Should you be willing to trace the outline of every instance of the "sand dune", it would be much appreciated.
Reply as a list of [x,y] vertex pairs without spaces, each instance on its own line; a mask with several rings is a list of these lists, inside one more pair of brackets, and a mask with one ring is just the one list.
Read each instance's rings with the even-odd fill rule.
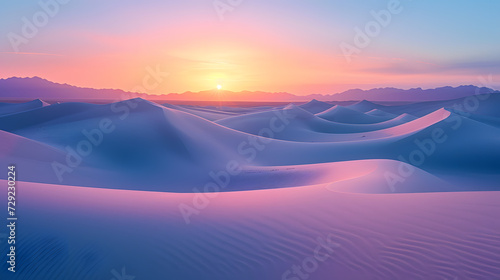
[[500,117],[500,113],[496,110],[494,108],[500,104],[500,94],[496,93],[486,95],[479,95],[449,100],[433,101],[420,102],[403,104],[404,105],[382,105],[367,101],[362,101],[345,107],[365,113],[371,110],[376,109],[389,113],[399,115],[405,113],[419,117],[426,115],[441,108],[445,108],[450,110],[455,108],[459,108],[468,112],[487,116]]
[[382,122],[391,119],[391,117],[383,116],[378,116],[365,114],[339,105],[337,105],[316,115],[319,117],[327,120],[341,123],[360,124],[370,124]]
[[359,111],[360,112],[364,113],[377,109],[384,108],[385,106],[374,103],[366,100],[362,100],[350,105],[346,106],[347,108]]
[[298,106],[299,107],[310,113],[315,114],[322,112],[334,106],[334,105],[314,99],[310,101],[309,102]]
[[385,117],[392,118],[394,118],[398,116],[390,113],[388,113],[378,109],[373,109],[369,111],[364,114],[375,116]]
[[[298,106],[236,108],[160,105],[139,98],[103,105],[80,103],[41,104],[37,101],[16,108],[5,105],[11,113],[0,116],[0,156],[6,164],[14,163],[19,171],[18,196],[22,198],[18,216],[22,218],[18,256],[22,261],[14,278],[2,268],[1,279],[110,279],[123,269],[137,279],[264,279],[344,279],[367,280],[500,279],[500,224],[494,214],[500,210],[500,157],[497,95],[471,112],[458,110],[454,105],[463,100],[384,105],[363,101],[343,107],[317,101]],[[0,200],[6,201],[6,192],[0,192]]]
[[12,114],[30,110],[46,106],[50,105],[49,104],[39,99],[38,99],[23,103],[0,103],[0,116]]
[[[378,124],[348,125],[324,120],[294,105],[290,105],[280,110],[269,110],[227,118],[214,123],[186,112],[168,108],[140,99],[105,105],[97,105],[77,103],[66,103],[49,106],[0,118],[0,129],[29,139],[34,147],[42,145],[53,147],[57,153],[39,160],[42,172],[30,173],[26,179],[46,183],[148,190],[185,192],[211,181],[210,173],[226,169],[228,162],[237,162],[242,170],[251,170],[263,166],[286,166],[371,159],[411,160],[415,158],[414,150],[424,157],[419,168],[434,175],[451,180],[458,186],[456,190],[492,188],[500,156],[496,142],[500,134],[498,129],[441,109],[416,120],[406,114]],[[99,145],[92,145],[90,154],[81,157],[77,167],[62,173],[62,183],[53,168],[54,161],[68,165],[67,154],[74,162],[74,153],[82,142],[93,138]],[[262,172],[251,179],[241,176],[233,179],[228,190],[258,189],[272,187],[265,181],[276,173]],[[456,184],[463,176],[479,172],[489,178],[476,186]],[[22,165],[36,164],[27,156],[14,150],[6,153],[6,158]],[[447,138],[445,146],[435,142],[428,148],[426,143],[432,139],[436,129],[442,130]],[[104,118],[112,132],[97,132]],[[449,168],[463,170],[463,174],[450,174]],[[271,119],[280,130],[273,133]],[[436,149],[429,156],[426,149]],[[297,186],[283,182],[282,186]],[[460,153],[455,152],[461,147],[465,149]],[[134,103],[134,108],[125,107]],[[303,181],[307,185],[313,182]]]
[[[178,209],[179,205],[192,203],[193,194],[179,194],[97,189],[20,182],[19,195],[24,200],[19,215],[23,217],[23,230],[18,233],[24,244],[19,251],[19,258],[36,262],[21,261],[14,279],[43,279],[55,275],[52,279],[112,279],[112,269],[121,272],[122,268],[137,279],[233,279],[292,279],[299,276],[293,273],[292,266],[297,265],[311,279],[354,279],[358,280],[417,279],[468,279],[485,280],[496,279],[500,274],[500,224],[493,214],[499,211],[499,192],[368,195],[335,192],[321,186],[242,192],[220,193],[197,215],[192,215],[188,226]],[[3,268],[0,272],[2,279],[11,275]],[[2,191],[0,199],[6,199]]]
[[213,121],[237,115],[236,113],[222,111],[220,110],[201,108],[192,108],[184,106],[179,106],[168,104],[164,104],[162,105],[168,108],[186,112],[203,118],[208,120]]
[[[132,172],[130,177],[135,177],[133,184],[137,184],[141,173],[152,177],[147,181],[154,182],[159,186],[173,186],[202,184],[211,169],[225,168],[228,161],[242,159],[235,149],[229,149],[225,147],[237,147],[239,143],[247,139],[246,135],[225,128],[193,115],[181,111],[169,109],[138,98],[134,103],[138,106],[126,114],[121,111],[113,112],[113,108],[126,108],[127,101],[116,103],[116,106],[110,105],[64,104],[47,107],[49,112],[31,111],[4,118],[0,124],[1,129],[47,144],[65,153],[68,147],[76,151],[81,142],[90,142],[89,138],[96,139],[97,145],[93,145],[92,152],[82,158],[82,164],[86,164],[100,170],[106,170],[114,174],[125,174]],[[130,179],[127,175],[123,179],[106,176],[106,178],[95,178],[96,184],[107,186],[111,180],[115,186]],[[104,118],[111,132],[98,131]],[[65,177],[70,182],[79,182],[80,178],[74,178],[73,173],[68,172]],[[203,178],[189,175],[190,171],[196,174],[204,174]],[[60,122],[62,116],[66,116],[65,122]],[[40,115],[48,116],[46,118],[38,117]],[[18,127],[11,125],[16,123]]]
[[349,124],[329,121],[307,112],[294,105],[289,105],[281,110],[261,112],[227,118],[215,122],[221,125],[240,131],[256,135],[264,128],[269,127],[271,121],[281,114],[291,117],[287,119],[286,125],[279,129],[279,133],[274,134],[273,138],[282,140],[306,142],[332,142],[352,140],[362,140],[363,132],[367,132],[379,130],[399,125],[417,118],[405,114],[387,121],[371,124]]

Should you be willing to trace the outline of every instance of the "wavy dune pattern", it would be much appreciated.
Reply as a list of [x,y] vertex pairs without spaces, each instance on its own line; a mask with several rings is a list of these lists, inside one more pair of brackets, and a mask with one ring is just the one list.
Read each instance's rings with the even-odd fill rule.
[[[15,104],[0,104],[0,155],[4,165],[15,164],[18,171],[18,272],[13,275],[7,271],[8,263],[2,262],[1,279],[206,279],[293,280],[314,279],[379,280],[500,279],[500,221],[496,215],[500,210],[500,117],[496,108],[500,107],[500,98],[493,94],[472,111],[461,111],[453,104],[463,104],[464,99],[398,104],[382,104],[366,101],[337,104],[314,100],[308,103],[273,106],[229,107],[159,104],[138,98],[107,104],[69,102],[49,104],[40,100]],[[1,184],[6,185],[7,174],[0,173]],[[0,247],[3,253],[10,249],[4,241]],[[0,192],[0,200],[7,201],[6,192]]]

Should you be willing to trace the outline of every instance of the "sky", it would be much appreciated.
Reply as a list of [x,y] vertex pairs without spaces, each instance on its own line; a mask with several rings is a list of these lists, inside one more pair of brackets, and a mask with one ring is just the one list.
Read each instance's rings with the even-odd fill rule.
[[329,94],[353,88],[369,89],[377,87],[428,88],[474,84],[500,89],[500,1],[430,0],[413,1],[409,0],[317,0],[145,0],[141,1],[119,0],[52,0],[28,1],[3,1],[0,5],[0,78],[38,76],[55,82],[95,88],[113,88],[157,94],[176,93],[214,89],[219,85],[230,91],[253,91],[288,92],[300,95],[316,93]]

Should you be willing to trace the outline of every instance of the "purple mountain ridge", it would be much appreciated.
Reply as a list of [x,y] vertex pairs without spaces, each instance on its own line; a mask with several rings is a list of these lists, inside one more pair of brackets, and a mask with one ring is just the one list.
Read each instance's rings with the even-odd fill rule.
[[323,101],[350,101],[357,100],[380,101],[433,101],[454,99],[480,94],[499,92],[489,88],[470,85],[466,85],[455,87],[448,86],[431,89],[413,88],[408,90],[389,87],[366,90],[358,89],[351,89],[340,93],[328,94],[313,94],[301,96],[283,92],[244,91],[238,92],[210,90],[195,92],[173,93],[161,95],[128,92],[118,89],[99,89],[79,87],[66,84],[55,83],[38,77],[24,78],[13,77],[0,80],[0,98],[5,100],[14,99],[39,99],[64,101],[88,99],[121,100],[136,97],[153,100],[176,101],[186,100],[191,101],[254,101],[271,102],[308,101],[312,99]]

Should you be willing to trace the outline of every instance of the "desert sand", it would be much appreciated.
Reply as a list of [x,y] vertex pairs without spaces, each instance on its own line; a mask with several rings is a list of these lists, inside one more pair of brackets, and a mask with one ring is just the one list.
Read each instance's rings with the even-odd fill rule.
[[[500,95],[476,96],[478,105],[471,107],[466,98],[452,100],[420,102],[389,106],[367,101],[344,105],[318,101],[274,107],[267,106],[246,108],[158,104],[139,98],[101,105],[71,102],[52,105],[40,100],[23,103],[0,103],[0,155],[4,164],[15,164],[18,171],[19,227],[18,272],[13,279],[85,279],[111,279],[116,271],[144,279],[344,279],[352,280],[428,279],[500,279],[500,221],[496,215],[500,210]],[[5,172],[0,175],[2,185],[7,185]],[[6,200],[6,192],[0,192],[0,199]],[[2,279],[10,272],[1,269]]]

